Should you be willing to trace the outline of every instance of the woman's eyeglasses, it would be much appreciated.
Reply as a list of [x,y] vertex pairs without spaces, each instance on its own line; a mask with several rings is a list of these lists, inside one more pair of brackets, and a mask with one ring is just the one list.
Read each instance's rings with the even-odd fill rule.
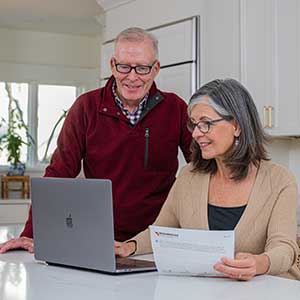
[[204,134],[208,133],[213,125],[218,122],[225,120],[224,118],[219,118],[221,119],[211,120],[200,120],[199,122],[195,123],[190,119],[188,119],[187,126],[188,130],[191,132],[193,132],[194,131],[196,127]]

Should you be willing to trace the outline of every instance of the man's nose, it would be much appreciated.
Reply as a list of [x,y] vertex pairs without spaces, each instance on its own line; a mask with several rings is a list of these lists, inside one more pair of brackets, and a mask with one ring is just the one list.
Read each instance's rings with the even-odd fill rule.
[[128,73],[127,78],[132,79],[130,80],[134,80],[138,78],[138,76],[135,71],[135,69],[130,69],[132,70]]

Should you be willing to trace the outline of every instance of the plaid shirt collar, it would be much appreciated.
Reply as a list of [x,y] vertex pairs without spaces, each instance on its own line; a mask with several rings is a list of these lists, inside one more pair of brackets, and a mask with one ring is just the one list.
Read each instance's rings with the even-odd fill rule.
[[138,121],[146,105],[149,94],[150,93],[147,93],[133,112],[129,112],[124,106],[122,102],[116,92],[116,83],[115,80],[112,86],[112,90],[114,97],[116,103],[121,110],[123,114],[127,117],[132,125],[135,125]]

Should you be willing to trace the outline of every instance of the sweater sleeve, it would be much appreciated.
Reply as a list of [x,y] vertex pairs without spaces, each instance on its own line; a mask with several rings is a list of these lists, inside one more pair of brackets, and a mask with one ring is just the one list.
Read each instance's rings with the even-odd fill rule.
[[268,227],[268,234],[265,249],[265,253],[269,258],[271,264],[267,273],[272,275],[276,275],[287,272],[296,261],[298,256],[298,247],[296,243],[296,201],[297,189],[294,180],[291,181],[281,189],[276,202],[273,208]]
[[25,226],[21,234],[20,233],[20,237],[21,237],[25,236],[23,237],[33,238],[33,234],[32,217],[32,209],[31,205],[30,208],[27,221],[26,222]]
[[84,156],[85,148],[85,131],[86,125],[84,107],[84,103],[86,99],[87,95],[81,95],[75,102],[70,109],[68,113],[61,131],[58,138],[57,143],[57,147],[55,151],[52,156],[51,161],[45,172],[45,177],[57,177],[72,178],[76,177],[79,173],[81,168],[81,161]]
[[187,105],[184,103],[182,110],[181,126],[181,130],[180,145],[179,145],[182,152],[184,156],[187,163],[191,162],[190,161],[191,152],[190,147],[192,140],[192,134],[188,131],[187,126],[188,115],[187,112]]
[[[85,137],[84,133],[85,123],[84,118],[83,101],[85,100],[84,95],[77,99],[69,111],[66,118],[62,129],[59,135],[57,143],[57,147],[51,159],[50,165],[46,169],[44,177],[59,177],[74,178],[79,174],[81,166],[81,161],[84,151],[84,145]],[[30,207],[28,218],[24,228],[20,236],[23,236],[33,238],[32,213],[32,208]]]

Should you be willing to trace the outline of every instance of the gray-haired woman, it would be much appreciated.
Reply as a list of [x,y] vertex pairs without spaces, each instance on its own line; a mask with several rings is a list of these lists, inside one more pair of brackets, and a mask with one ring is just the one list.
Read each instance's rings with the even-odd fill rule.
[[[192,149],[192,162],[183,168],[172,188],[164,205],[154,224],[160,226],[213,230],[235,230],[235,259],[223,257],[221,262],[216,262],[214,268],[228,277],[243,280],[248,280],[257,275],[264,274],[276,275],[300,280],[300,269],[296,266],[299,248],[296,243],[296,185],[293,177],[288,170],[269,161],[265,147],[268,137],[264,132],[254,103],[249,93],[238,81],[231,79],[215,80],[201,87],[191,98],[188,109],[189,116],[188,127],[191,131],[193,136]],[[126,256],[134,253],[139,254],[152,252],[149,231],[145,230],[139,234],[127,243],[116,242],[115,251],[117,255]]]

